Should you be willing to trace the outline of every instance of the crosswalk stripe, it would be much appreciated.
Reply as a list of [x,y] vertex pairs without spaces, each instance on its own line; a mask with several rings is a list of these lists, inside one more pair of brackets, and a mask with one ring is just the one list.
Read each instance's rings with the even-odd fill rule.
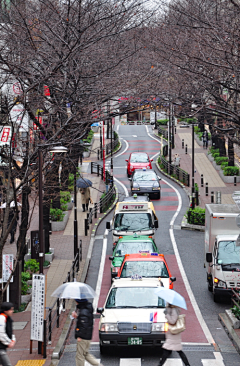
[[215,360],[212,359],[208,360],[202,360],[202,362],[203,366],[224,366],[224,364],[222,360]]
[[[91,364],[86,361],[85,362],[85,366],[92,366],[92,364]],[[100,364],[101,359],[97,359],[98,363]]]
[[168,359],[165,363],[164,365],[167,366],[181,366],[183,365],[181,359]]
[[120,359],[120,366],[141,366],[141,358],[126,358],[124,359]]

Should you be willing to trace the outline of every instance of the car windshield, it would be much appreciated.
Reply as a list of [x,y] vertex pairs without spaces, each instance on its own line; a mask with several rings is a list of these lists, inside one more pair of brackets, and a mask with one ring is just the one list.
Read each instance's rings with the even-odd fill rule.
[[165,263],[161,261],[126,261],[122,270],[120,278],[127,278],[137,274],[138,275],[144,277],[159,277],[168,278],[169,276]]
[[156,287],[122,287],[124,288],[113,288],[112,289],[108,297],[106,305],[106,309],[115,308],[165,308],[165,301],[159,297],[155,293]]
[[142,154],[140,153],[136,154],[132,154],[130,160],[131,163],[148,163],[149,161],[147,154],[143,153]]
[[236,242],[234,241],[220,241],[218,244],[218,263],[225,264],[230,264],[232,263],[237,264],[235,263],[240,264],[240,248],[238,245],[236,248]]
[[157,181],[157,177],[155,173],[153,171],[149,170],[147,171],[135,171],[133,178],[133,181]]
[[131,242],[133,241],[129,242],[120,242],[117,246],[115,252],[115,256],[123,256],[126,254],[133,254],[138,253],[141,251],[145,251],[151,253],[151,252],[155,252],[155,249],[153,244],[151,241],[147,242],[141,242],[137,241]]
[[114,229],[118,231],[122,230],[125,231],[133,231],[148,230],[153,227],[151,226],[153,225],[150,213],[140,213],[134,212],[136,213],[120,213],[116,215],[114,226]]

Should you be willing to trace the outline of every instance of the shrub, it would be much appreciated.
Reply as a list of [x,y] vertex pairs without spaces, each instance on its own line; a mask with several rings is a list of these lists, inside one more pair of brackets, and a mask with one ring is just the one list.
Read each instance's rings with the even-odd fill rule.
[[25,272],[29,272],[31,277],[32,277],[32,274],[38,272],[39,270],[39,264],[35,259],[31,259],[26,262],[25,262],[24,266],[24,270]]
[[224,176],[238,176],[239,174],[239,168],[234,166],[226,166],[223,171]]
[[26,282],[31,279],[31,274],[28,272],[22,272],[21,280],[24,282]]
[[226,157],[217,157],[216,159],[215,157],[216,164],[219,165],[220,165],[225,162],[228,162],[228,158]]
[[214,152],[213,154],[212,152],[212,155],[214,159],[214,160],[218,157],[220,157],[220,154],[218,152]]
[[205,209],[199,207],[195,207],[195,208],[193,211],[190,207],[188,210],[186,215],[187,217],[187,222],[190,224],[196,225],[200,225],[204,226],[205,224]]
[[29,287],[27,283],[28,282],[22,281],[21,286],[21,295],[26,295],[28,290],[28,286]]
[[195,191],[199,191],[199,188],[197,183],[194,184],[195,188]]
[[221,169],[224,170],[224,168],[228,166],[228,162],[224,162],[222,163],[221,164]]
[[58,209],[50,208],[50,214],[52,221],[63,221],[64,215],[63,211],[60,209]]
[[168,119],[159,119],[161,120],[157,120],[157,123],[160,125],[167,125],[168,121]]
[[230,309],[236,318],[240,320],[240,310],[238,306],[234,305],[234,307]]
[[210,149],[211,154],[215,153],[219,153],[219,149],[218,148],[216,149],[213,145]]
[[50,262],[45,260],[43,264],[43,267],[48,267],[50,264]]
[[63,203],[67,203],[71,202],[71,195],[69,191],[61,191],[60,194],[60,202]]
[[94,133],[91,129],[88,134],[86,139],[83,139],[83,142],[91,143]]

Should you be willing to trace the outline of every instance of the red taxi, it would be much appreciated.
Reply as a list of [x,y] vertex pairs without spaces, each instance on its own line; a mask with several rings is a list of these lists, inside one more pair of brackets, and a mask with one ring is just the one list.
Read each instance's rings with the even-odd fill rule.
[[144,168],[148,169],[152,169],[152,167],[151,163],[153,160],[154,159],[150,159],[147,153],[143,152],[134,152],[130,154],[129,159],[126,159],[127,165],[127,176],[130,177],[134,171],[136,169],[140,169]]
[[163,254],[153,253],[149,253],[144,251],[136,254],[126,254],[123,262],[118,272],[117,279],[126,278],[138,279],[141,278],[157,278],[161,281],[163,286],[168,288],[173,289],[173,282],[176,281],[176,278],[171,276],[171,273],[165,259]]

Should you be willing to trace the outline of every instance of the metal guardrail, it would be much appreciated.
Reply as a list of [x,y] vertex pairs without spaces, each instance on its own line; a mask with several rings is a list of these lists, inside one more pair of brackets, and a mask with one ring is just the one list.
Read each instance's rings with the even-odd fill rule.
[[[108,191],[103,198],[101,198],[99,202],[94,204],[94,208],[90,208],[90,212],[87,214],[87,218],[85,220],[85,236],[89,235],[88,234],[89,227],[92,222],[93,218],[97,218],[99,214],[103,213],[111,204],[114,200],[116,196],[116,192],[115,188],[113,184],[113,178],[109,172],[105,170],[105,181],[106,185],[109,185],[109,189]],[[98,164],[94,162],[91,162],[91,174],[97,174],[98,176],[101,175],[102,180],[103,178],[103,167]]]
[[161,134],[164,138],[168,140],[168,130],[166,129],[164,129],[159,126],[157,126],[158,134]]
[[150,125],[151,124],[150,121],[127,121],[127,124],[130,125]]
[[168,174],[173,175],[175,175],[177,179],[189,187],[190,185],[190,175],[182,169],[174,165],[169,163],[163,156],[160,156],[161,163]]
[[[62,312],[65,312],[66,304],[66,299],[57,298],[51,307],[49,307],[44,320],[44,329],[43,352],[43,358],[47,358],[47,344],[51,344],[52,340],[52,333],[55,328],[59,328],[60,322],[60,316]],[[78,273],[80,266],[79,262],[82,260],[82,240],[80,240],[80,244],[75,258],[64,282],[62,283],[73,282],[76,277],[76,273]]]
[[[111,142],[109,142],[109,143],[105,145],[105,152],[106,156],[110,154],[112,149],[114,151],[118,145],[119,143],[119,139],[118,135],[114,130],[114,139],[111,145]],[[99,150],[98,151],[98,159],[100,158],[102,161],[103,157],[103,152]]]
[[[240,303],[239,305],[240,298],[239,294],[233,289],[232,290],[232,295],[231,299],[232,305],[233,306],[235,305],[240,311]],[[238,302],[234,299],[235,297],[238,301]]]

